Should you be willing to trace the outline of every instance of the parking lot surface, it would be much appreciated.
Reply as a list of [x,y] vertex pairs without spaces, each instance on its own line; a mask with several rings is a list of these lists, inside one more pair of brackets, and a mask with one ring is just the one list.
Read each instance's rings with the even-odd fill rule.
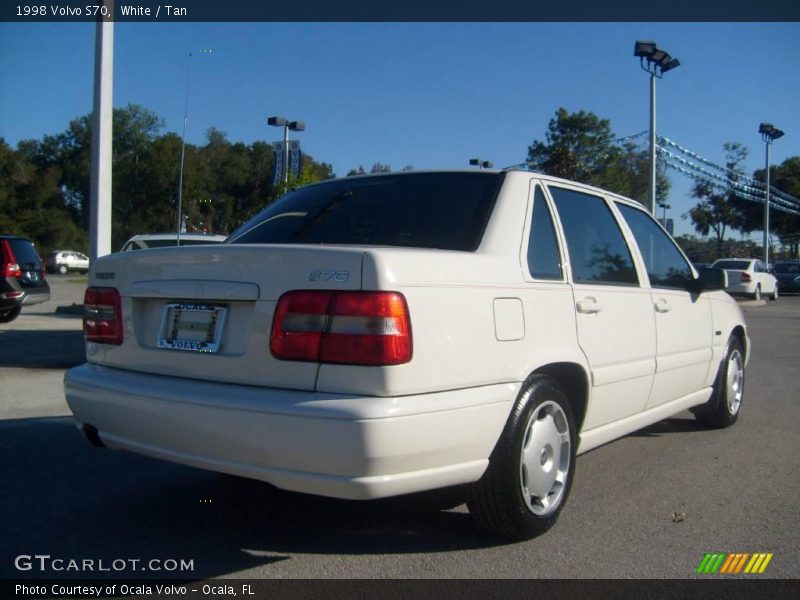
[[[730,430],[706,431],[688,411],[579,457],[573,491],[560,520],[548,534],[527,542],[510,544],[477,531],[459,495],[437,494],[370,502],[348,502],[281,492],[267,485],[90,446],[75,427],[60,386],[65,368],[84,362],[80,315],[67,307],[81,302],[86,278],[51,276],[52,302],[27,308],[16,321],[0,326],[0,503],[3,513],[0,540],[0,577],[105,576],[101,573],[18,571],[13,559],[22,554],[45,554],[65,559],[142,560],[136,566],[108,574],[113,577],[286,578],[710,578],[695,572],[706,552],[768,552],[774,555],[762,578],[800,578],[800,476],[800,395],[796,392],[800,360],[800,297],[783,297],[776,302],[743,305],[754,350],[747,372],[745,403],[739,422]],[[150,560],[191,561],[192,570],[175,572],[140,567]]]

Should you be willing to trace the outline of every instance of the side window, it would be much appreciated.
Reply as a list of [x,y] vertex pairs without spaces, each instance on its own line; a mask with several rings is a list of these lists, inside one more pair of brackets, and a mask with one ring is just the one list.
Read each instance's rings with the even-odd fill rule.
[[642,255],[651,285],[655,287],[672,287],[685,289],[685,282],[694,278],[689,264],[680,252],[676,245],[645,211],[617,202],[617,207],[633,233]]
[[563,280],[559,249],[552,217],[543,192],[540,186],[536,186],[532,215],[532,221],[527,256],[528,266],[531,276],[536,279],[555,280]]
[[629,248],[613,215],[602,197],[556,187],[549,187],[563,228],[569,253],[573,280],[577,283],[616,285],[638,285],[638,280]]

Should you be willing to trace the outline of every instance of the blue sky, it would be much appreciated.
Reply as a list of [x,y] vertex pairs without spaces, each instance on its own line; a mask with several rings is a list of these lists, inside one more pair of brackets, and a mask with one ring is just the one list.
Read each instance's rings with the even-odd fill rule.
[[[608,120],[619,138],[648,128],[648,78],[632,54],[635,39],[652,39],[682,62],[658,82],[658,133],[715,162],[724,162],[722,144],[737,141],[750,148],[747,171],[764,167],[764,146],[757,132],[759,122],[770,121],[787,133],[772,146],[773,164],[800,153],[800,81],[795,62],[800,53],[800,23],[372,23],[358,24],[316,23],[116,23],[114,105],[141,104],[166,119],[165,131],[182,131],[188,53],[193,53],[189,94],[188,142],[202,145],[206,129],[214,125],[234,141],[278,140],[282,131],[266,126],[266,116],[279,115],[304,121],[308,130],[298,135],[306,152],[333,165],[338,176],[357,166],[383,162],[398,170],[409,163],[418,168],[465,167],[470,157],[482,157],[501,167],[525,161],[528,144],[544,137],[548,122],[558,108],[590,111]],[[10,144],[63,131],[71,119],[92,111],[94,25],[79,23],[0,23],[0,135]],[[668,171],[673,184],[670,200],[678,234],[691,231],[690,224],[678,217],[697,201],[689,197],[690,182],[674,171]]]

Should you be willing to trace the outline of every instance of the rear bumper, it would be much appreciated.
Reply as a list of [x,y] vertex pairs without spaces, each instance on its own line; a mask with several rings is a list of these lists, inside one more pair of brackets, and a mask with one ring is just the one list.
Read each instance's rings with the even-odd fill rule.
[[24,305],[29,305],[42,303],[46,302],[50,300],[50,295],[49,290],[45,292],[30,292],[26,293],[22,303]]
[[[0,293],[0,309],[4,309],[47,302],[50,298],[49,290],[45,291],[38,291],[32,292],[25,289],[3,289]],[[24,293],[20,296],[15,296],[20,292]]]
[[365,499],[385,497],[476,481],[482,475],[520,385],[506,384],[421,395],[390,398],[322,394],[208,382],[144,374],[88,364],[69,370],[65,376],[66,399],[78,422],[96,427],[103,443],[112,448],[127,450],[182,464],[263,480],[283,489],[347,499]]
[[756,290],[756,282],[738,282],[736,283],[730,283],[726,289],[729,294],[736,295],[747,295],[749,296],[754,294]]

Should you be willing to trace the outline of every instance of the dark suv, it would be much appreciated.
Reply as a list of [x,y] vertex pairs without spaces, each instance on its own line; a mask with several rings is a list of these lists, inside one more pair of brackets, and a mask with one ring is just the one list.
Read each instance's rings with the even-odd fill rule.
[[15,319],[19,314],[23,305],[37,304],[48,301],[50,297],[50,288],[44,276],[44,268],[41,260],[35,249],[33,242],[21,237],[10,235],[0,234],[0,323],[6,323]]

